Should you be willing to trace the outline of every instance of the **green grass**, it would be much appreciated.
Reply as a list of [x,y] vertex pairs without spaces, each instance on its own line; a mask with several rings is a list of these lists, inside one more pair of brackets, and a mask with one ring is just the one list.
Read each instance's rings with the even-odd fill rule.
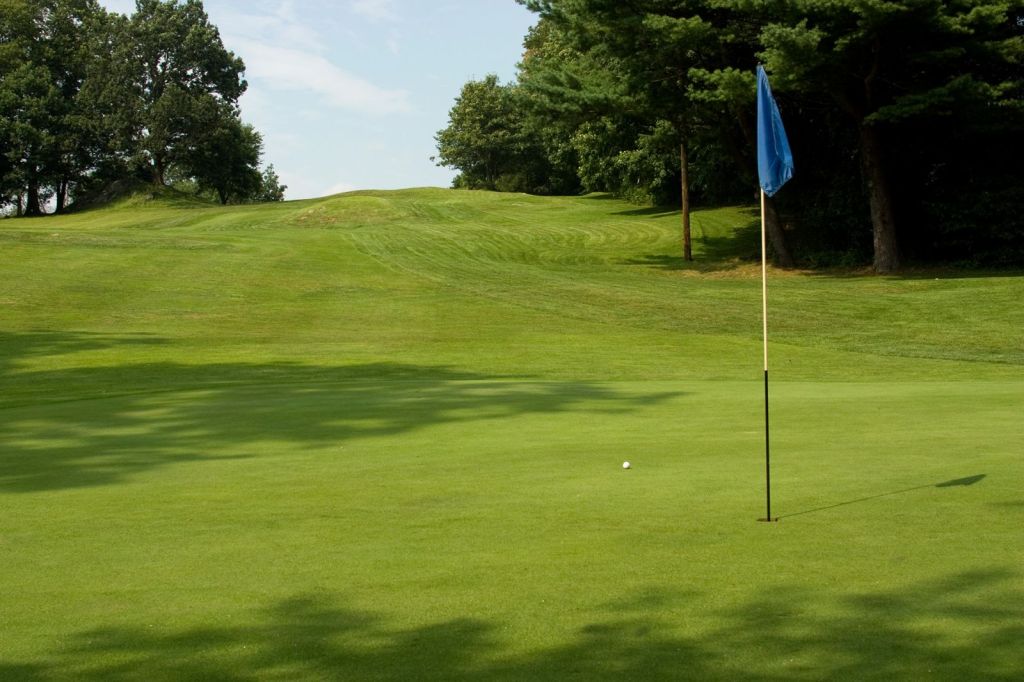
[[695,215],[696,263],[678,260],[678,217],[597,196],[562,199],[437,190],[359,193],[269,206],[203,208],[157,199],[58,218],[0,221],[0,680],[482,679],[1020,679],[1024,674],[1024,418],[1024,277],[920,270],[902,278],[771,272],[774,525],[755,522],[763,513],[762,395],[756,217],[748,208],[706,210]]

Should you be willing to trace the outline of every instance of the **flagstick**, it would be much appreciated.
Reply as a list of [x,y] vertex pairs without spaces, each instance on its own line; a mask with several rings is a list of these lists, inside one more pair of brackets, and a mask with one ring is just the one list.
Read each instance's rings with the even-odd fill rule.
[[765,411],[765,460],[766,482],[766,516],[758,521],[771,522],[779,520],[771,516],[770,452],[769,429],[769,394],[768,371],[768,336],[767,313],[767,249],[766,226],[766,196],[763,188],[760,193],[761,205],[761,229],[763,324],[764,381]]

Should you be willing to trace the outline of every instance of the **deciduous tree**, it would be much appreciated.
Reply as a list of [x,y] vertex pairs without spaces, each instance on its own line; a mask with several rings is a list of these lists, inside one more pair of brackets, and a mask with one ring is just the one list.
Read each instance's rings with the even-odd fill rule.
[[261,177],[259,164],[262,153],[262,137],[252,126],[241,122],[231,109],[222,104],[210,108],[204,119],[203,132],[192,136],[187,145],[187,151],[181,154],[181,164],[186,174],[194,178],[201,189],[209,189],[215,192],[221,204],[226,204],[230,201],[240,201],[257,195],[261,188]]
[[118,152],[147,169],[153,182],[162,185],[170,165],[184,161],[209,120],[209,111],[223,107],[234,109],[247,86],[243,78],[244,66],[242,60],[224,47],[218,29],[211,24],[200,0],[137,0],[135,13],[128,19],[116,22],[111,27],[110,51],[92,73],[89,86],[90,102]]
[[63,208],[70,186],[90,164],[93,147],[81,114],[79,95],[95,44],[94,40],[104,14],[94,0],[4,0],[0,20],[0,136],[4,156],[2,181],[8,194],[15,189],[26,197],[24,211],[28,216],[42,213],[40,194],[50,187],[59,211]]

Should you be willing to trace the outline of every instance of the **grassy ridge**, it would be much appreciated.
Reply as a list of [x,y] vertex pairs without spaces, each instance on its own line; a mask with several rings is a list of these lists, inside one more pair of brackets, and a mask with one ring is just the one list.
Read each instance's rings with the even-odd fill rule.
[[560,199],[437,190],[361,193],[271,206],[203,208],[138,203],[56,219],[0,221],[5,264],[0,281],[0,487],[1,679],[437,679],[810,678],[1012,678],[1020,675],[1022,470],[1021,278],[930,273],[901,278],[771,273],[777,526],[752,523],[761,512],[760,285],[749,209],[720,209],[695,215],[697,263],[678,260],[678,217],[598,197]]

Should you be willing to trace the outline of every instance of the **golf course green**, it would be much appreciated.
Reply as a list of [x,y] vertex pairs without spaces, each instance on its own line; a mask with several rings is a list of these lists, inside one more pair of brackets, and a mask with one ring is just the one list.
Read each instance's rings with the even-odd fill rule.
[[681,260],[678,212],[637,207],[602,195],[562,198],[434,189],[350,193],[316,200],[221,208],[175,199],[131,199],[109,208],[56,217],[0,220],[0,680],[820,680],[1019,680],[1024,678],[1024,275],[916,269],[894,278],[844,271],[769,271],[773,524],[756,521],[765,514],[759,239],[755,208],[721,208],[694,213],[695,262]]

